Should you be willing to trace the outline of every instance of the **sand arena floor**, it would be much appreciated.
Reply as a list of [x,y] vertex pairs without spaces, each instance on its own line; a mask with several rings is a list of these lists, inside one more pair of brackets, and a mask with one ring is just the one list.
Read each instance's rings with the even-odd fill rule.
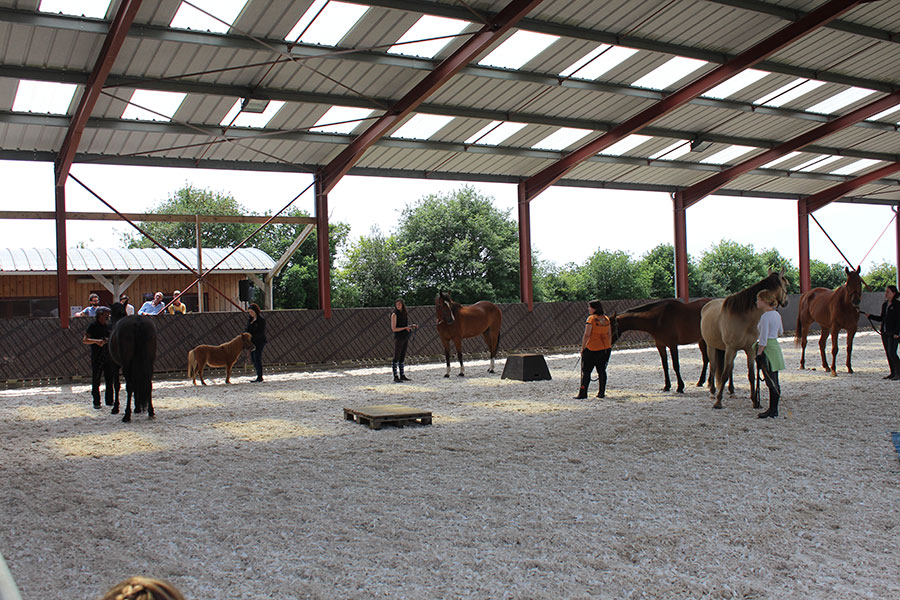
[[[410,384],[392,385],[387,368],[274,374],[263,384],[223,385],[220,376],[206,389],[181,381],[158,381],[155,386],[156,420],[140,415],[130,424],[93,408],[85,385],[0,391],[0,448],[3,454],[0,548],[25,599],[93,599],[127,575],[146,574],[171,579],[189,600],[279,598],[829,598],[899,598],[897,542],[900,531],[900,464],[888,432],[900,429],[900,382],[882,381],[886,362],[875,334],[857,336],[853,375],[798,370],[799,352],[785,340],[788,369],[782,373],[784,418],[759,420],[750,405],[740,356],[738,394],[715,412],[705,390],[694,387],[700,366],[697,347],[682,347],[682,367],[689,384],[684,395],[659,392],[662,380],[656,349],[613,352],[608,399],[573,400],[577,385],[575,354],[547,356],[553,381],[517,383],[486,373],[485,361],[468,362],[467,378],[442,379],[443,365],[414,365]],[[397,402],[434,412],[434,425],[375,430],[343,419],[342,408]]]

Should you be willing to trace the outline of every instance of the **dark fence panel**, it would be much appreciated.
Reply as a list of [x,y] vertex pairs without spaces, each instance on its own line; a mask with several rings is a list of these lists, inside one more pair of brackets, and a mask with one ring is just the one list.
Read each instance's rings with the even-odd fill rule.
[[[268,341],[264,353],[264,363],[270,365],[326,364],[347,361],[388,361],[393,351],[389,308],[333,309],[332,319],[325,319],[317,309],[266,312]],[[81,341],[89,321],[88,317],[71,319],[69,330],[60,329],[58,319],[48,318],[0,319],[0,381],[66,379],[90,374],[89,350]],[[499,347],[502,353],[576,346],[580,343],[588,306],[583,302],[537,303],[531,313],[522,303],[502,305],[503,320]],[[187,352],[197,344],[221,344],[239,334],[246,327],[246,316],[240,313],[219,312],[157,317],[159,340],[156,368],[158,372],[186,371]],[[433,306],[409,308],[411,322],[420,324],[420,328],[410,342],[410,357],[434,357],[444,354],[435,326],[435,310]],[[782,312],[786,330],[794,331],[799,296],[792,296],[789,305]],[[604,300],[606,313],[621,312],[648,300]],[[879,292],[863,294],[862,310],[879,313],[883,296]],[[481,336],[463,341],[463,353],[486,355],[486,346]],[[620,344],[646,344],[650,337],[640,332],[625,332]],[[868,324],[862,316],[859,329],[868,330]],[[455,351],[451,345],[451,360],[455,363]]]

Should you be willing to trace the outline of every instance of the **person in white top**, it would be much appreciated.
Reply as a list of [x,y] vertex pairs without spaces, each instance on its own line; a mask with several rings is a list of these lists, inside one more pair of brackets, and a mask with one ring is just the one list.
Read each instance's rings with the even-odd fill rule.
[[119,301],[125,308],[126,315],[133,315],[135,312],[134,306],[129,303],[129,298],[125,293],[120,294]]
[[758,414],[758,418],[774,418],[778,416],[778,407],[780,399],[780,384],[777,372],[785,368],[784,358],[777,338],[785,333],[781,316],[775,309],[779,303],[774,293],[768,290],[761,290],[757,296],[757,307],[763,311],[758,326],[759,333],[757,355],[757,361],[765,376],[765,381],[769,391],[769,406],[766,411]]

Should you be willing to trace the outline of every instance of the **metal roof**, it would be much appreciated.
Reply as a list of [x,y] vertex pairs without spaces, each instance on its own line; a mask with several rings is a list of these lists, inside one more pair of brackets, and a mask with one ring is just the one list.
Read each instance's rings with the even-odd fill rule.
[[[134,273],[139,274],[162,273],[190,273],[188,269],[160,249],[96,249],[70,248],[67,252],[67,265],[69,275],[117,274]],[[56,250],[47,248],[9,249],[0,249],[0,274],[43,274],[56,272]],[[215,271],[225,273],[263,273],[273,269],[275,261],[260,249],[240,248],[225,260]],[[233,250],[225,248],[203,248],[202,253],[204,269],[212,267]],[[197,249],[184,248],[169,250],[191,268],[197,270]]]
[[[435,58],[418,58],[385,52],[424,14],[472,21],[468,35],[505,7],[508,1],[366,0],[369,9],[334,48],[284,41],[312,0],[249,0],[227,34],[172,29],[169,25],[181,2],[166,0],[141,5],[82,136],[74,162],[314,172],[328,164],[372,122],[364,121],[350,134],[318,133],[309,129],[333,105],[369,108],[382,115],[468,38],[456,37]],[[426,140],[379,139],[350,170],[349,174],[517,182],[531,176],[593,139],[823,4],[822,0],[624,0],[610,4],[587,0],[544,0],[492,49],[520,29],[559,37],[520,69],[489,68],[472,61],[417,107],[416,112],[453,116],[453,120]],[[558,185],[676,192],[728,167],[700,162],[731,144],[756,148],[733,165],[900,89],[900,14],[895,0],[881,0],[859,5],[753,66],[769,74],[725,99],[699,96],[638,132],[654,138],[620,156],[595,155],[567,173]],[[113,0],[104,20],[40,12],[38,0],[0,0],[0,99],[0,159],[55,160],[119,3]],[[803,159],[754,170],[731,181],[717,194],[800,198],[900,160],[900,105],[879,120],[859,122],[803,148]],[[65,116],[12,111],[19,79],[75,83],[79,86]],[[122,120],[122,114],[135,88],[187,94],[170,122]],[[558,73],[602,43],[629,47],[638,51],[594,80],[561,77]],[[286,102],[264,129],[224,127],[219,124],[238,99],[251,97]],[[707,65],[664,90],[637,88],[633,83],[675,55],[708,61]],[[900,203],[900,176],[890,176],[854,190],[850,201]],[[494,120],[523,122],[527,125],[497,147],[463,142]],[[562,151],[535,150],[530,146],[560,127],[591,129],[594,134]],[[801,77],[824,82],[813,90],[778,106],[761,105],[759,99]],[[873,94],[825,116],[808,108],[853,86],[873,90]],[[649,157],[677,140],[712,140],[712,147],[670,160]],[[816,154],[843,157],[824,168],[805,171],[790,170]],[[843,176],[830,173],[861,158],[879,161],[858,173]]]

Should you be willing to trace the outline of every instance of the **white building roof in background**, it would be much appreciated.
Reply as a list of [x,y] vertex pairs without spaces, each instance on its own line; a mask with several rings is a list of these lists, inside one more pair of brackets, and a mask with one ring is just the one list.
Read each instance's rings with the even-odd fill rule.
[[[95,249],[69,248],[67,266],[69,274],[74,275],[101,273],[189,273],[188,269],[159,248],[145,249],[121,249],[117,248]],[[56,272],[56,249],[42,248],[12,249],[0,249],[0,274],[44,274]],[[262,250],[251,248],[240,248],[217,268],[215,272],[228,273],[261,273],[270,271],[276,262]],[[203,248],[202,253],[203,268],[208,270],[233,250],[227,248]],[[196,271],[197,265],[197,251],[193,248],[169,249],[176,256]]]

